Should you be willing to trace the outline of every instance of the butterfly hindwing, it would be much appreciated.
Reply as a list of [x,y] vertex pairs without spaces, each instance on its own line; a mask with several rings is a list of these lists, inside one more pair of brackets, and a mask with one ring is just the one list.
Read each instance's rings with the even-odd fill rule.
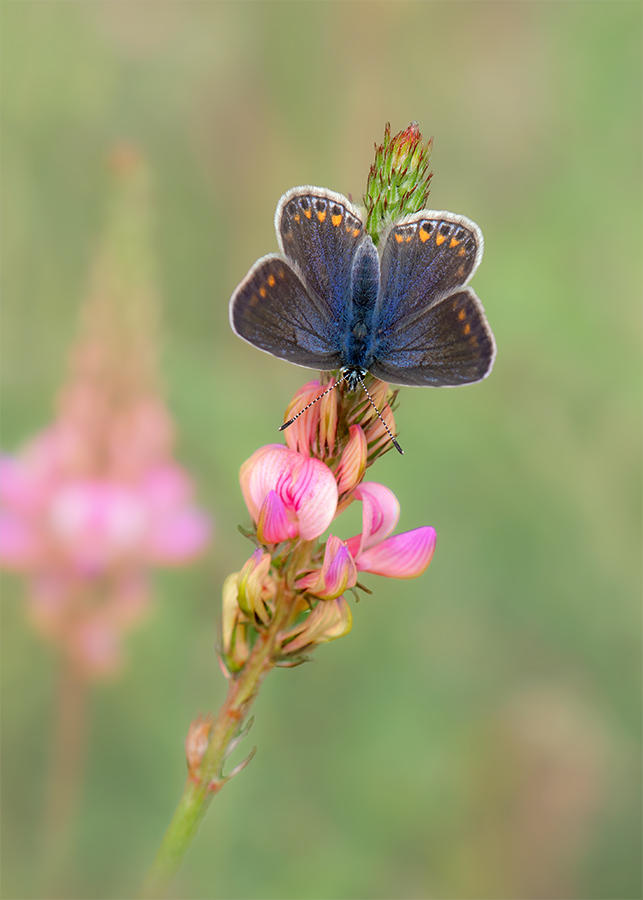
[[370,367],[371,373],[382,380],[402,385],[439,387],[461,385],[480,381],[491,372],[496,352],[495,341],[481,303],[472,288],[465,288],[444,298],[436,304],[427,304],[424,311],[402,327],[393,330],[388,336],[386,350]]
[[290,264],[279,255],[269,255],[259,260],[234,292],[230,302],[230,321],[233,331],[239,336],[256,347],[275,356],[302,366],[327,370],[341,367],[341,359],[337,348],[336,333],[329,326],[327,310],[310,293]]

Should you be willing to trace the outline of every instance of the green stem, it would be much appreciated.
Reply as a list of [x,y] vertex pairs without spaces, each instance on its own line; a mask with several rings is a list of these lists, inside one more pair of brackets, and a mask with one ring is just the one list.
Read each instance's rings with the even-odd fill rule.
[[227,780],[220,777],[230,741],[236,736],[265,676],[274,666],[273,652],[278,634],[290,619],[297,597],[294,593],[286,591],[285,582],[278,585],[278,593],[275,599],[275,614],[267,630],[259,635],[243,669],[231,678],[226,699],[211,730],[209,743],[201,764],[198,782],[188,776],[181,798],[141,890],[140,898],[159,898],[164,896],[180,865],[184,856],[213,797]]
[[85,763],[88,687],[87,679],[67,655],[62,655],[59,666],[55,726],[50,769],[45,797],[45,805],[43,819],[43,833],[44,841],[41,876],[49,896],[64,895],[62,884],[65,868],[69,863],[74,827],[80,802]]

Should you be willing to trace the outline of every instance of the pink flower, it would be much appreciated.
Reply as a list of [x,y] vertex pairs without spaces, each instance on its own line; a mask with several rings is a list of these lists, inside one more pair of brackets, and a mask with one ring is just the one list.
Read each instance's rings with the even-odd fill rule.
[[257,523],[257,537],[262,544],[272,544],[300,536],[304,540],[311,540],[320,536],[330,524],[336,512],[338,495],[336,481],[330,469],[318,459],[306,457],[281,445],[267,445],[254,453],[241,467],[240,482],[243,495],[252,519]]
[[55,450],[52,442],[43,442],[38,447],[38,452],[14,459],[4,458],[0,467],[0,563],[6,567],[25,571],[65,564],[83,575],[100,573],[123,563],[169,565],[185,562],[201,552],[208,540],[210,528],[207,518],[192,505],[190,481],[180,467],[171,463],[153,466],[136,481],[122,482],[108,478],[74,478],[62,471],[57,471],[54,452],[47,460],[45,449]]
[[329,600],[337,598],[347,589],[355,586],[357,578],[357,570],[352,557],[344,542],[331,534],[326,544],[322,568],[303,576],[297,583],[297,588],[303,588],[323,600]]
[[411,578],[419,576],[429,565],[435,548],[436,534],[432,527],[424,526],[389,538],[399,518],[400,507],[395,495],[385,486],[375,482],[364,482],[354,490],[354,497],[363,502],[363,533],[347,540],[346,545],[354,559],[358,570],[395,578]]

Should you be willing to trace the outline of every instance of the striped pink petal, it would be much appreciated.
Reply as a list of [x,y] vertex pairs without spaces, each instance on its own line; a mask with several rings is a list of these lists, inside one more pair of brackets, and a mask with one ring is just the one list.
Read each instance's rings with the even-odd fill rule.
[[279,444],[278,448],[262,448],[242,466],[240,478],[243,493],[249,510],[254,520],[258,521],[260,511],[269,493],[273,490],[281,500],[290,520],[293,513],[297,526],[296,534],[307,540],[316,538],[326,530],[333,518],[337,505],[337,486],[332,473],[328,467],[318,459],[306,457]]
[[355,561],[358,570],[393,578],[414,578],[423,573],[430,563],[435,548],[436,532],[432,527],[425,526],[390,537],[358,554]]
[[399,502],[392,491],[383,485],[375,482],[363,482],[354,490],[354,496],[363,503],[363,511],[362,515],[363,525],[362,534],[348,540],[347,545],[354,559],[365,550],[387,537],[393,530],[399,518],[400,508]]

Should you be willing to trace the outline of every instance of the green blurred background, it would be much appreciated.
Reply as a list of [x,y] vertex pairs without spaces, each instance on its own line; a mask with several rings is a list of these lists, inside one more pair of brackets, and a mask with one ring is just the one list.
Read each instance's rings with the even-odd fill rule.
[[[217,519],[217,541],[201,566],[159,577],[155,615],[128,639],[129,662],[118,682],[95,689],[85,793],[65,897],[130,897],[135,893],[181,792],[185,772],[182,741],[196,712],[218,707],[226,689],[214,655],[222,579],[245,560],[249,548],[235,528],[248,520],[236,481],[239,465],[256,447],[274,440],[285,406],[306,373],[245,346],[228,331],[227,297],[257,257],[276,249],[272,215],[279,196],[293,185],[312,182],[359,198],[386,121],[395,132],[417,119],[425,136],[434,135],[432,207],[463,213],[481,224],[487,252],[474,281],[498,340],[498,359],[490,380],[460,391],[402,390],[397,420],[405,457],[390,453],[371,473],[400,497],[403,529],[431,523],[438,531],[438,552],[419,581],[393,582],[371,576],[350,636],[318,650],[313,665],[272,673],[255,704],[257,757],[215,800],[174,886],[174,897],[193,898],[640,898],[640,808],[641,92],[641,4],[637,2],[149,2],[56,2],[2,3],[2,367],[3,449],[13,450],[48,421],[103,221],[106,199],[105,156],[123,138],[141,147],[154,173],[158,281],[164,307],[164,381],[179,430],[178,457],[193,470],[201,501]],[[19,580],[3,578],[3,897],[37,897],[39,819],[47,762],[55,662],[25,623]]]

